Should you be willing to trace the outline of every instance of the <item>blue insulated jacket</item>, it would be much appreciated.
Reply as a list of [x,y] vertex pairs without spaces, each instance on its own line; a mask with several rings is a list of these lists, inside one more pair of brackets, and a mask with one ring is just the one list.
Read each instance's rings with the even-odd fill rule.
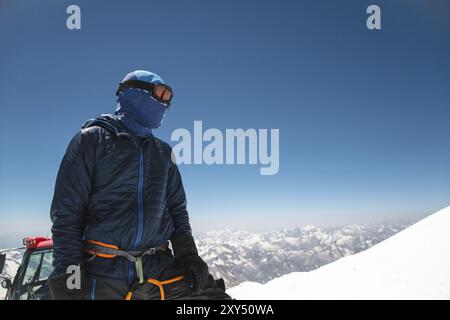
[[[85,240],[92,240],[115,245],[124,250],[143,250],[163,244],[175,234],[191,233],[188,214],[186,207],[186,198],[178,168],[171,160],[171,146],[152,135],[145,138],[134,136],[114,115],[103,115],[95,119],[88,120],[70,142],[59,169],[51,209],[52,229],[54,245],[54,275],[65,273],[68,266],[80,264],[83,260],[83,244]],[[98,276],[121,280],[131,283],[136,279],[135,264],[119,256],[112,259],[97,257],[83,264],[90,278]],[[143,257],[144,273],[146,277],[157,277],[163,266],[174,257],[169,250]]]

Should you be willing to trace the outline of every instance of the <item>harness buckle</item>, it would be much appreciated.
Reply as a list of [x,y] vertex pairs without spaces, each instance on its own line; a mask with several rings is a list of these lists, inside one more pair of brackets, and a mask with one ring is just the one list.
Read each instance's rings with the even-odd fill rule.
[[144,276],[143,269],[142,256],[138,256],[137,258],[136,256],[135,266],[137,275],[139,278],[139,282],[140,284],[144,283]]

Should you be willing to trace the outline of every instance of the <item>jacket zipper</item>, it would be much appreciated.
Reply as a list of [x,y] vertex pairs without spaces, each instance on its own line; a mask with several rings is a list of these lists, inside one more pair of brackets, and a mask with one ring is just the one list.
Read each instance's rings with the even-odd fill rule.
[[138,231],[137,235],[136,240],[133,246],[133,250],[136,250],[140,244],[141,240],[142,240],[143,222],[143,182],[144,160],[142,148],[142,146],[140,150],[139,163],[139,173],[138,194]]
[[[143,217],[144,213],[143,206],[143,191],[144,169],[144,161],[143,146],[145,142],[143,142],[139,149],[139,165],[138,188],[138,228],[137,235],[133,244],[131,250],[136,250],[140,244],[142,239],[143,227]],[[135,265],[130,262],[128,276],[128,282],[131,283],[134,277],[134,269]],[[133,140],[137,148],[138,147],[137,143]]]

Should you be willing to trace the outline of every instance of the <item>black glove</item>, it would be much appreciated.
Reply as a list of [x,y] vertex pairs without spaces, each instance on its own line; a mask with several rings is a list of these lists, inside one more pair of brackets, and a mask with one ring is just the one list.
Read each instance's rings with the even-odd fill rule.
[[199,257],[195,242],[191,234],[180,234],[172,237],[171,242],[175,257],[175,261],[177,265],[182,271],[187,281],[192,280],[194,290],[197,291],[206,287],[209,272],[207,264]]
[[48,278],[48,283],[50,298],[52,300],[83,300],[87,299],[89,292],[89,282],[86,277],[84,272],[80,270],[81,280],[80,285],[80,289],[68,289],[67,281],[72,274],[63,273],[63,274]]

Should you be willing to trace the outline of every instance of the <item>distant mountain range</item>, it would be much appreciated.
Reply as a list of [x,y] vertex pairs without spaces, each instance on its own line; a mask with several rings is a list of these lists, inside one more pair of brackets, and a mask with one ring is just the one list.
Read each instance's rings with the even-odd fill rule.
[[201,256],[209,266],[211,274],[224,279],[228,287],[232,287],[244,281],[251,281],[263,283],[279,276],[298,271],[310,271],[343,257],[363,251],[395,234],[410,225],[411,223],[398,222],[372,225],[351,225],[340,227],[323,229],[312,226],[306,226],[301,228],[263,233],[253,233],[245,231],[228,230],[212,231],[197,237],[197,245]]

